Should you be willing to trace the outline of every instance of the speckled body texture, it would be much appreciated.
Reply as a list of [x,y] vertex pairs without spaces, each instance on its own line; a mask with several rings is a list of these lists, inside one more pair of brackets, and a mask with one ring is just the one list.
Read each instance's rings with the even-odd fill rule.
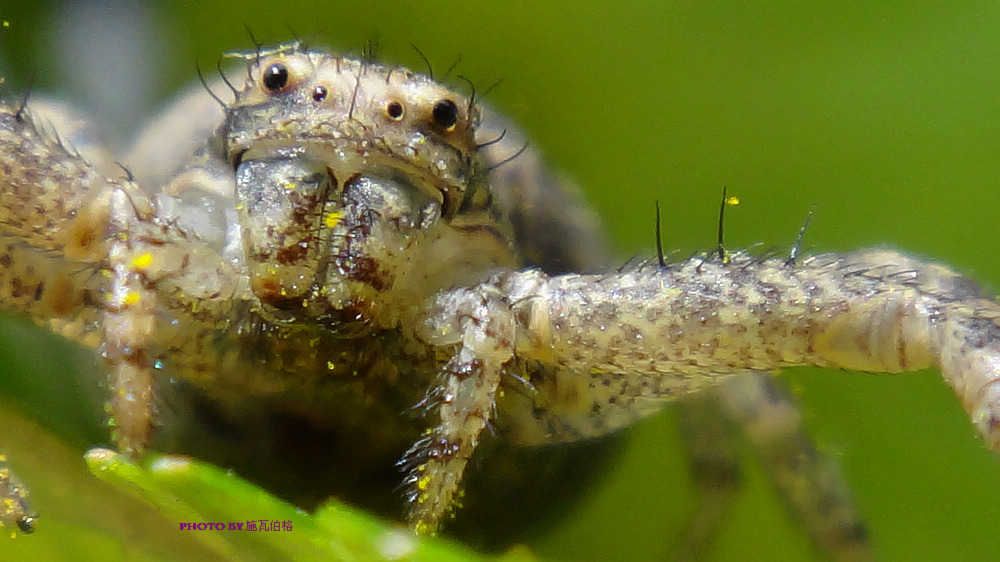
[[[0,107],[0,304],[7,312],[28,316],[73,340],[101,349],[111,374],[109,410],[117,446],[134,455],[142,454],[153,430],[155,389],[179,379],[230,414],[280,409],[334,431],[361,456],[401,455],[410,525],[419,533],[434,533],[457,501],[467,466],[487,429],[513,444],[534,445],[579,440],[610,433],[678,398],[715,388],[729,398],[717,405],[747,427],[791,490],[835,481],[799,432],[797,416],[761,373],[800,364],[892,373],[936,365],[955,389],[991,447],[1000,447],[1000,396],[996,387],[1000,358],[1000,306],[949,269],[884,249],[783,259],[736,253],[721,260],[712,254],[673,264],[639,264],[611,273],[594,273],[606,259],[594,218],[571,189],[547,177],[534,153],[518,153],[523,141],[473,100],[407,70],[289,46],[234,56],[246,67],[246,82],[214,102],[203,90],[181,100],[144,133],[117,173],[48,128],[59,113],[9,101]],[[786,491],[821,545],[833,552],[863,547],[863,536],[844,492],[832,483],[825,495]],[[426,414],[417,420],[402,414],[416,405]],[[227,92],[221,80],[210,89]]]

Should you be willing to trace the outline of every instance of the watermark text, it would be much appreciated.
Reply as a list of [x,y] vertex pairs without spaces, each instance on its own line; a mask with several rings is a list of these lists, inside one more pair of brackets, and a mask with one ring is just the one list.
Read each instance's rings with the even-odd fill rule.
[[179,530],[184,531],[277,531],[293,531],[293,525],[291,520],[265,520],[251,520],[236,522],[179,522]]

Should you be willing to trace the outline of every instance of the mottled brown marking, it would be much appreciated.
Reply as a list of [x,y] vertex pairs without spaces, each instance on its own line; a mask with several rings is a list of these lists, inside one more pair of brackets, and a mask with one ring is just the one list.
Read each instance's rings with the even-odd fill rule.
[[304,244],[295,244],[290,246],[286,246],[277,251],[274,260],[283,265],[290,265],[298,263],[308,256],[308,247]]
[[379,291],[385,291],[391,287],[393,276],[381,266],[380,262],[373,258],[365,256],[356,256],[350,259],[350,265],[347,270],[348,276],[351,280],[364,283]]

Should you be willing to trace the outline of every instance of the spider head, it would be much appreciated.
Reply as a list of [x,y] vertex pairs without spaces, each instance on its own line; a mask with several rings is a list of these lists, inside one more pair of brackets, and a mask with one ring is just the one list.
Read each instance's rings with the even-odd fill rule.
[[[391,327],[432,293],[470,278],[470,273],[503,262],[509,246],[506,236],[498,233],[487,256],[477,244],[462,240],[471,209],[486,217],[489,200],[487,188],[478,184],[483,168],[473,137],[480,113],[464,97],[406,69],[390,68],[290,48],[260,55],[249,62],[248,83],[228,111],[221,135],[237,177],[236,200],[248,274],[263,313],[275,320],[317,322],[346,337],[366,333],[370,327]],[[458,266],[445,261],[460,253]]]

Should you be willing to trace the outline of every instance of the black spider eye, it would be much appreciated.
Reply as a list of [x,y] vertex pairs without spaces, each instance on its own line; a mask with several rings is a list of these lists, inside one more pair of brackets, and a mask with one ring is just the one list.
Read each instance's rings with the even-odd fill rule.
[[313,101],[319,102],[323,101],[328,95],[328,91],[326,87],[322,85],[318,85],[313,88],[312,97]]
[[386,112],[389,117],[394,120],[398,120],[402,119],[404,111],[402,104],[396,101],[393,101],[388,104],[386,108]]
[[437,102],[433,109],[433,117],[436,124],[445,130],[451,130],[456,124],[458,120],[458,108],[453,101],[446,99]]
[[276,63],[269,66],[265,71],[263,77],[263,83],[266,89],[272,93],[276,93],[280,91],[287,85],[289,77],[288,69],[282,64]]

